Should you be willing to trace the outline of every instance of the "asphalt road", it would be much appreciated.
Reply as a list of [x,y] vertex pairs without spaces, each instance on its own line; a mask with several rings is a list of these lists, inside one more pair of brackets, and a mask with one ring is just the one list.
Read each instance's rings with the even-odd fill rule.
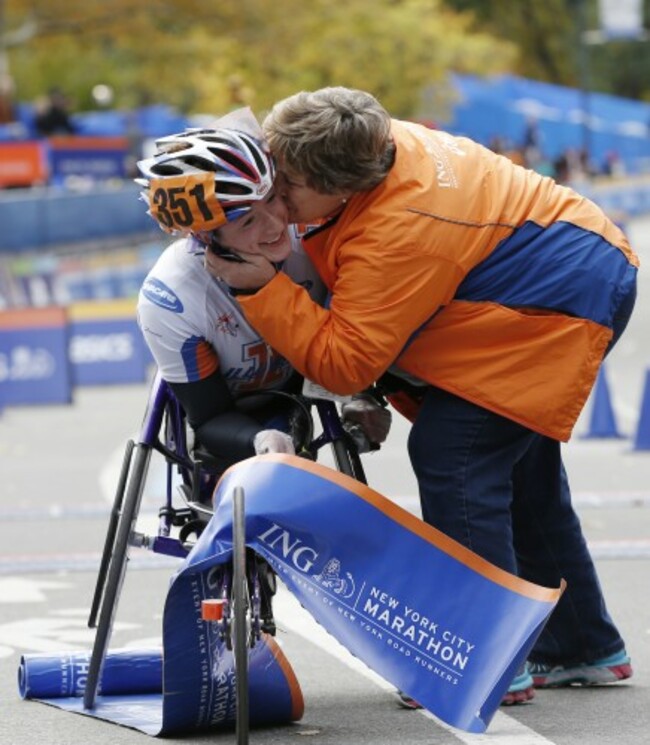
[[[631,683],[599,688],[539,692],[531,704],[499,711],[485,736],[468,735],[445,727],[425,713],[404,711],[396,705],[389,686],[359,663],[309,619],[286,592],[280,593],[275,606],[280,631],[278,637],[301,683],[306,704],[303,720],[286,728],[258,730],[251,735],[251,744],[272,745],[310,738],[322,745],[444,744],[489,742],[495,745],[600,745],[617,742],[640,745],[650,742],[650,597],[647,586],[650,567],[650,451],[634,451],[631,439],[637,428],[646,369],[650,364],[648,342],[650,323],[650,282],[643,273],[639,303],[630,328],[607,364],[612,400],[623,438],[600,440],[590,438],[590,403],[565,454],[574,495],[600,574],[610,611],[624,634],[636,673]],[[147,385],[78,389],[73,406],[7,408],[0,416],[0,745],[55,745],[144,743],[146,734],[18,698],[16,678],[21,653],[90,649],[93,633],[85,627],[123,443],[138,430],[146,400]],[[159,643],[162,603],[174,563],[134,550],[117,616],[112,646],[141,647]],[[404,447],[406,423],[397,418],[388,442],[380,453],[365,457],[370,485],[408,508],[417,512],[416,490]],[[650,219],[631,224],[631,238],[646,264],[650,261]],[[154,471],[143,505],[142,522],[149,520],[157,503],[158,483]],[[234,734],[193,736],[190,741],[234,743]]]

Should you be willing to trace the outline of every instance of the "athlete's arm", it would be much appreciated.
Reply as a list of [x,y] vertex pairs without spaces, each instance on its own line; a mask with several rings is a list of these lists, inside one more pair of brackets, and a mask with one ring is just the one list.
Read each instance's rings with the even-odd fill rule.
[[233,462],[253,456],[255,452],[253,441],[256,434],[264,427],[251,416],[236,409],[235,402],[227,386],[223,376],[218,369],[206,378],[198,381],[185,383],[170,383],[171,388],[186,412],[188,420],[203,447],[211,454],[218,458]]

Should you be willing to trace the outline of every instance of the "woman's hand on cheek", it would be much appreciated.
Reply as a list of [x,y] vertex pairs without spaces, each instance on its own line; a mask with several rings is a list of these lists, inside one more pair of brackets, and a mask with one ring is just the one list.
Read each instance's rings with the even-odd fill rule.
[[261,255],[251,254],[242,255],[244,262],[237,262],[221,258],[212,251],[205,251],[205,266],[207,271],[216,278],[222,280],[232,288],[246,290],[254,290],[263,287],[275,276],[277,270],[274,265]]

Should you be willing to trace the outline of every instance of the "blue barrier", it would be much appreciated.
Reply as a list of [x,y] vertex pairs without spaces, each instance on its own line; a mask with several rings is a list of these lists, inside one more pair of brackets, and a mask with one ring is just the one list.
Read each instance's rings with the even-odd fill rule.
[[67,349],[68,333],[66,314],[63,308],[44,308],[4,311],[0,316],[0,380],[4,405],[26,404],[70,403],[72,399],[71,380]]
[[627,179],[616,181],[585,182],[572,185],[574,189],[598,204],[603,210],[611,216],[621,215],[632,217],[650,213],[650,177],[640,177],[635,179]]
[[145,382],[150,357],[135,317],[135,300],[114,300],[103,302],[76,303],[69,306],[70,332],[69,354],[73,384],[77,386]]
[[[123,236],[145,236],[159,240],[163,234],[147,214],[145,205],[139,198],[139,187],[127,180],[116,185],[98,185],[82,193],[54,187],[0,191],[0,224],[4,225],[0,237],[0,252],[21,252],[61,245],[119,238]],[[575,189],[597,203],[607,212],[614,215],[623,213],[627,216],[650,214],[650,177],[615,181],[573,184]]]
[[55,307],[36,309],[6,310],[0,316],[0,412],[5,406],[28,404],[71,403],[73,386],[136,383],[145,382],[152,359],[136,321],[134,299],[100,302],[74,303],[67,308]]
[[496,136],[516,146],[524,145],[527,127],[534,121],[538,131],[541,149],[548,158],[554,160],[570,149],[577,151],[584,146],[585,128],[585,105],[589,106],[588,127],[591,160],[600,166],[606,162],[609,154],[616,153],[628,173],[636,173],[650,158],[650,143],[648,123],[650,119],[650,103],[594,92],[590,93],[586,102],[584,91],[578,89],[507,75],[485,77],[455,74],[451,77],[459,96],[450,121],[442,126],[455,134],[463,134],[487,145]]
[[126,179],[129,167],[130,145],[127,137],[88,137],[67,136],[63,137],[53,137],[47,140],[47,150],[50,173],[49,184],[65,184],[68,178],[76,176],[100,182],[112,179]]
[[82,193],[51,187],[46,187],[0,193],[0,223],[4,227],[0,233],[0,252],[19,252],[51,246],[59,246],[76,242],[88,242],[100,239],[113,239],[123,236],[148,234],[159,237],[161,232],[153,221],[146,213],[146,207],[139,198],[139,188],[127,180],[114,186],[98,185]]

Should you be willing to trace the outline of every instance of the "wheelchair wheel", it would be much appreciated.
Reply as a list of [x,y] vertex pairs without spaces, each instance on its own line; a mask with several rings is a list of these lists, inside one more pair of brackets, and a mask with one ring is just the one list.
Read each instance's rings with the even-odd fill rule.
[[346,475],[350,476],[363,483],[367,483],[364,469],[360,457],[353,444],[349,444],[345,439],[341,438],[332,441],[331,445],[337,470]]
[[[115,538],[108,563],[108,567],[95,638],[91,655],[84,694],[83,703],[85,710],[94,708],[102,667],[108,647],[114,617],[127,566],[129,542],[137,517],[152,452],[151,446],[140,443],[134,447],[133,466],[126,482],[126,490],[124,499],[116,525],[109,525],[109,531],[114,532]],[[99,606],[99,597],[95,601]]]
[[250,605],[246,572],[245,512],[244,493],[242,487],[235,487],[233,495],[233,580],[232,593],[233,615],[232,628],[236,691],[236,732],[238,745],[248,745],[249,725],[249,683],[248,678],[249,644],[248,613]]
[[122,507],[134,446],[133,440],[129,440],[126,447],[108,527],[104,545],[92,603],[88,621],[88,628],[96,628],[98,613],[105,587],[107,573],[114,547],[116,534]]

